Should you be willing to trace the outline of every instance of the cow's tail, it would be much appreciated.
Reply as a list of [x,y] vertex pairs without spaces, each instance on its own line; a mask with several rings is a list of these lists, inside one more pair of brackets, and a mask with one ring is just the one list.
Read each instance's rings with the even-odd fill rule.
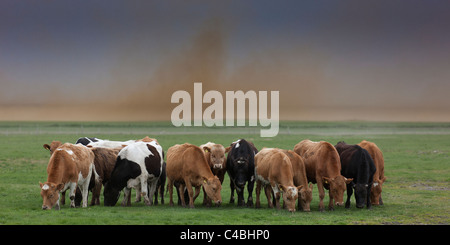
[[92,171],[94,175],[95,181],[95,186],[102,186],[102,185],[101,181],[102,182],[100,177],[96,171],[95,164],[92,164]]

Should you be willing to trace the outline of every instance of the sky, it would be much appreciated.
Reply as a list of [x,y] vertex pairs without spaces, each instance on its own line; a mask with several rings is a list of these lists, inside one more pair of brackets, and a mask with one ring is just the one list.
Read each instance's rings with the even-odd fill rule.
[[280,119],[285,120],[361,120],[384,121],[450,121],[450,3],[446,1],[389,0],[367,1],[258,1],[254,0],[242,1],[71,1],[13,1],[0,1],[0,120],[115,121],[170,120],[170,112],[177,105],[170,103],[172,93],[178,90],[192,92],[194,82],[203,82],[203,91],[218,90],[225,96],[225,90],[280,91]]

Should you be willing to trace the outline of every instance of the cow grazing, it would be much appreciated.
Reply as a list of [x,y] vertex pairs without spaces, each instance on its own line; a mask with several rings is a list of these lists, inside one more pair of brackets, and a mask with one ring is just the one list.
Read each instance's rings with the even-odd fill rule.
[[[222,201],[220,192],[221,190],[221,184],[219,178],[212,173],[202,149],[200,147],[187,143],[181,145],[177,144],[169,148],[167,152],[167,161],[166,171],[167,175],[170,200],[169,204],[173,207],[173,187],[176,182],[179,186],[179,197],[183,206],[186,206],[184,195],[182,195],[186,186],[189,196],[189,207],[194,209],[194,201],[200,191],[200,187],[203,187],[208,197],[212,199],[214,203],[221,204]],[[195,196],[193,193],[192,187],[195,187]]]
[[384,159],[383,155],[381,151],[375,143],[369,141],[363,140],[358,145],[367,150],[371,156],[375,165],[376,170],[373,176],[373,183],[371,191],[371,201],[372,205],[383,205],[383,202],[381,194],[382,192],[382,186],[386,179],[384,175]]
[[244,206],[244,192],[245,184],[248,182],[247,186],[248,194],[247,206],[253,206],[252,192],[254,187],[255,177],[254,157],[258,152],[255,146],[251,142],[241,139],[232,143],[228,149],[230,149],[227,158],[227,172],[230,178],[230,184],[231,192],[230,203],[234,203],[234,191],[235,187],[238,197],[238,206]]
[[104,206],[114,206],[118,201],[121,190],[124,190],[124,199],[121,206],[131,206],[131,188],[135,188],[138,196],[144,196],[145,205],[152,205],[153,198],[156,188],[158,180],[162,172],[163,160],[163,151],[161,146],[155,141],[150,142],[135,142],[123,148],[119,153],[116,162],[116,164],[111,174],[110,180],[105,184],[104,193]]
[[374,163],[369,153],[364,149],[357,145],[349,145],[344,142],[339,142],[335,146],[339,154],[342,167],[341,174],[348,178],[353,178],[353,182],[348,184],[347,185],[347,200],[345,205],[346,209],[350,207],[350,199],[354,188],[355,193],[356,205],[357,208],[363,208],[365,204],[369,210],[371,207],[370,194],[373,181],[373,176],[376,170]]
[[98,179],[98,175],[96,174],[94,162],[94,153],[88,148],[82,145],[75,145],[68,143],[66,143],[56,148],[51,156],[47,169],[48,178],[44,184],[40,182],[41,194],[43,201],[42,209],[52,209],[54,206],[58,211],[60,207],[59,201],[60,197],[60,193],[70,188],[70,193],[71,207],[75,207],[75,192],[78,185],[82,193],[82,207],[87,207],[88,193],[88,189],[92,173],[94,173],[96,179]]
[[[204,150],[204,152],[205,156],[213,174],[219,178],[221,185],[223,182],[226,171],[226,158],[225,154],[227,153],[226,149],[220,144],[216,144],[212,142],[208,142],[208,143],[201,145],[200,148]],[[207,198],[206,192],[204,191],[203,190],[204,196],[203,205],[211,206],[211,200]]]
[[260,208],[260,194],[261,186],[265,186],[265,192],[268,202],[269,207],[273,208],[271,197],[272,190],[275,197],[276,208],[280,210],[280,191],[282,194],[284,204],[290,212],[295,212],[295,205],[298,198],[298,191],[300,191],[303,186],[294,186],[293,181],[293,169],[289,157],[284,153],[278,149],[272,148],[264,148],[255,155],[255,172],[257,184],[256,189],[256,208]]
[[310,210],[310,204],[312,200],[312,190],[313,186],[311,182],[308,187],[308,180],[306,174],[306,170],[303,158],[292,150],[280,150],[289,157],[293,170],[293,182],[295,186],[303,186],[299,192],[298,197],[298,209],[309,212]]
[[91,149],[94,154],[94,162],[95,168],[99,176],[101,184],[95,186],[92,192],[93,192],[91,203],[91,205],[100,205],[100,196],[102,187],[105,183],[109,181],[110,177],[115,165],[118,154],[121,148],[110,148],[92,147]]
[[343,205],[343,196],[346,189],[346,184],[351,183],[352,179],[348,179],[341,175],[341,167],[339,155],[333,145],[325,141],[315,142],[308,140],[304,140],[295,145],[294,150],[297,154],[301,155],[304,159],[306,174],[309,182],[317,183],[320,201],[319,204],[319,210],[323,212],[324,208],[323,200],[325,195],[324,188],[329,190],[329,195],[330,199],[329,204],[329,210],[334,210],[334,201],[338,207]]

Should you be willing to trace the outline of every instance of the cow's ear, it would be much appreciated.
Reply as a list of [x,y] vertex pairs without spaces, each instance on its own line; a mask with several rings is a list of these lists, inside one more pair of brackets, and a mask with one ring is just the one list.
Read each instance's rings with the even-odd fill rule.
[[350,184],[353,180],[353,178],[348,178],[348,179],[344,177],[345,182],[346,184]]
[[225,148],[225,153],[228,153],[231,149],[233,147],[229,146]]
[[385,175],[383,178],[379,180],[379,183],[382,184],[385,182],[386,178]]
[[64,187],[64,184],[61,183],[57,185],[56,188],[57,191],[61,191]]
[[48,150],[50,150],[50,145],[46,144],[44,144],[43,147]]
[[39,181],[40,186],[41,190],[44,184],[40,182]]
[[328,183],[332,180],[331,179],[327,177],[323,177],[323,180],[325,184],[330,184]]
[[303,188],[303,185],[298,186],[296,187],[298,192],[299,191]]
[[211,150],[209,147],[205,146],[203,148],[204,152],[210,152]]

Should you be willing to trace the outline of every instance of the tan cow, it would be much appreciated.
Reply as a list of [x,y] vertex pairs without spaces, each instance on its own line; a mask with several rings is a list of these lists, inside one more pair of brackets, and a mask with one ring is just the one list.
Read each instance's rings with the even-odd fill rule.
[[[226,171],[226,158],[225,154],[229,151],[230,147],[227,152],[225,148],[222,144],[216,144],[212,142],[207,143],[200,146],[204,153],[209,166],[213,174],[219,178],[221,185],[223,182]],[[203,190],[204,196],[203,205],[211,206],[211,200],[207,196],[205,191]]]
[[60,192],[70,189],[70,193],[71,207],[75,207],[75,192],[77,185],[78,185],[82,193],[82,207],[87,207],[88,189],[92,173],[94,172],[96,180],[98,176],[95,171],[94,160],[94,153],[88,148],[82,145],[74,145],[69,143],[65,143],[54,150],[53,154],[51,156],[47,169],[48,178],[44,184],[40,182],[41,194],[43,201],[42,209],[51,209],[54,205],[57,210],[61,209],[59,205]]
[[383,205],[381,194],[382,190],[382,186],[386,178],[384,175],[384,159],[383,155],[381,151],[375,143],[363,140],[358,145],[367,150],[373,159],[376,170],[375,174],[373,176],[373,184],[371,190],[371,204],[376,205]]
[[[198,195],[202,186],[205,190],[208,197],[212,199],[216,204],[220,204],[222,201],[220,192],[221,190],[221,184],[219,178],[212,173],[202,149],[200,147],[187,143],[181,145],[177,144],[169,148],[167,152],[166,170],[170,199],[169,205],[173,206],[173,186],[175,182],[179,183],[179,190],[181,202],[184,207],[186,204],[184,198],[184,187],[186,187],[189,195],[189,204],[190,208],[194,208],[194,200]],[[195,196],[193,193],[192,187],[195,187]]]
[[292,150],[282,150],[282,152],[288,156],[290,160],[293,170],[293,182],[295,186],[303,186],[303,188],[299,191],[298,200],[299,201],[298,205],[298,209],[309,212],[310,210],[310,204],[312,200],[312,190],[313,186],[312,182],[308,187],[308,180],[306,174],[306,170],[303,158]]
[[265,186],[265,192],[268,202],[269,207],[273,209],[273,205],[271,195],[273,190],[275,198],[276,208],[280,210],[280,192],[282,193],[283,201],[287,208],[291,212],[295,212],[295,204],[298,197],[298,191],[300,191],[303,186],[294,186],[293,179],[293,171],[291,163],[288,156],[278,149],[274,148],[264,148],[255,155],[255,172],[257,185],[256,188],[256,208],[260,208],[260,196],[261,186]]
[[315,142],[308,140],[304,140],[295,145],[294,150],[297,154],[301,155],[304,159],[307,177],[309,182],[317,183],[320,201],[319,204],[319,210],[323,212],[324,208],[323,200],[325,195],[324,188],[329,190],[329,210],[334,210],[334,201],[338,207],[343,205],[343,196],[346,189],[346,184],[350,184],[353,179],[348,179],[341,175],[341,164],[339,155],[333,145],[325,141]]

